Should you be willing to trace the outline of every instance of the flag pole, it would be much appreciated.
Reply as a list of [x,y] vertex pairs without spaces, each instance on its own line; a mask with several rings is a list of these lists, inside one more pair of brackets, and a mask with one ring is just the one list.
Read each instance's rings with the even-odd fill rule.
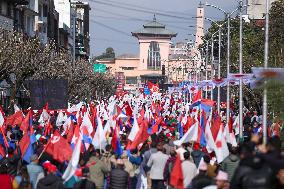
[[45,152],[51,141],[50,139],[47,144],[39,156],[38,159],[40,159],[44,152]]

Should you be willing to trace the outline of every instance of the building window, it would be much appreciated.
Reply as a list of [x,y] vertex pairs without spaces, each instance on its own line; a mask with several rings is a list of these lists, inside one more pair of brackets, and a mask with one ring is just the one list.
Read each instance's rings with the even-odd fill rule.
[[161,60],[159,44],[157,42],[151,41],[150,45],[149,46],[148,54],[147,65],[148,69],[160,69],[161,64]]
[[43,5],[43,17],[47,17],[48,15],[48,6],[47,5]]
[[137,77],[126,77],[126,84],[137,84]]
[[121,67],[123,71],[124,70],[134,70],[134,67]]

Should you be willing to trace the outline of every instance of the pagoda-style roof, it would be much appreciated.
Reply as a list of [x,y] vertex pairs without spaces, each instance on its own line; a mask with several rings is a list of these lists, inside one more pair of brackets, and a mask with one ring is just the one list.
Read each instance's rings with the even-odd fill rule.
[[136,37],[141,36],[147,36],[149,37],[154,36],[169,37],[171,38],[176,36],[178,34],[175,32],[171,31],[167,29],[166,29],[165,25],[158,22],[157,21],[155,15],[154,16],[153,21],[150,22],[143,25],[143,28],[134,32],[132,32],[132,35]]

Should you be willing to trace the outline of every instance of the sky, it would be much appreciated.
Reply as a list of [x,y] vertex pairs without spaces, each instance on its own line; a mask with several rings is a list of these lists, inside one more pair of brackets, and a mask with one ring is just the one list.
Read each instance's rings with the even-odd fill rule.
[[[115,51],[116,55],[127,54],[139,55],[139,46],[138,41],[135,37],[131,36],[131,32],[135,31],[143,27],[143,24],[153,20],[153,16],[156,12],[156,17],[157,21],[165,25],[170,30],[178,33],[177,37],[176,37],[171,40],[175,43],[189,39],[194,40],[194,38],[187,34],[195,34],[196,28],[192,27],[196,25],[196,14],[196,10],[199,4],[200,0],[120,0],[87,0],[89,3],[91,8],[90,15],[90,36],[91,56],[101,55],[107,47],[113,47]],[[230,12],[238,7],[238,0],[206,0],[207,3],[218,6],[228,12]],[[224,19],[224,14],[220,11],[211,7],[205,7],[205,16],[214,20],[219,20]],[[207,27],[211,24],[205,21],[205,26]],[[206,1],[200,1],[203,3]]]

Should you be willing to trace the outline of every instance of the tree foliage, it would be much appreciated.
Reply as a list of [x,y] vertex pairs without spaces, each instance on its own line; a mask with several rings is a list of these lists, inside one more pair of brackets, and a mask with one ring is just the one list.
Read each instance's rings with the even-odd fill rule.
[[[115,89],[115,81],[113,76],[95,73],[93,71],[93,66],[88,62],[84,60],[79,60],[73,61],[70,55],[66,52],[58,52],[55,44],[51,43],[44,45],[42,45],[38,39],[24,39],[20,34],[14,33],[9,33],[7,37],[0,37],[0,81],[5,79],[11,87],[11,102],[13,103],[20,88],[26,80],[41,79],[64,79],[68,80],[68,93],[70,102],[84,101],[88,101],[92,99],[101,97],[100,95],[108,96],[113,94]],[[14,75],[16,79],[11,79],[11,75]],[[95,91],[100,91],[99,93]]]
[[106,48],[105,52],[101,55],[97,56],[94,58],[95,60],[106,59],[111,59],[115,58],[115,53],[113,48],[111,47],[107,47],[109,48]]
[[[250,23],[243,23],[243,73],[251,73],[251,67],[264,67],[264,24],[252,20]],[[269,67],[283,67],[284,63],[284,56],[283,52],[284,42],[284,0],[280,0],[272,3],[272,6],[270,10],[269,51]],[[230,70],[231,73],[239,73],[239,49],[240,51],[239,42],[239,18],[231,19],[231,43],[230,50],[231,48],[230,59],[231,63]],[[283,102],[283,85],[274,82],[270,82],[267,84],[268,92],[268,97],[269,111],[279,115],[283,110],[284,103]],[[249,108],[252,107],[258,111],[262,111],[263,89],[250,89],[246,86],[244,86],[244,98],[245,106]],[[221,75],[226,78],[227,46],[227,26],[225,23],[222,28],[223,36],[222,36],[221,59],[221,70],[223,70]],[[205,35],[205,40],[209,40],[211,44],[211,34],[219,30],[215,23],[209,29],[209,34]],[[215,60],[218,56],[218,42],[216,41],[218,38],[218,31],[215,35],[214,52]],[[238,97],[238,87],[232,87],[231,92]],[[202,47],[204,53],[206,47],[204,43]],[[219,24],[223,24],[225,22],[220,20]],[[209,47],[209,54],[211,54],[210,49]]]

